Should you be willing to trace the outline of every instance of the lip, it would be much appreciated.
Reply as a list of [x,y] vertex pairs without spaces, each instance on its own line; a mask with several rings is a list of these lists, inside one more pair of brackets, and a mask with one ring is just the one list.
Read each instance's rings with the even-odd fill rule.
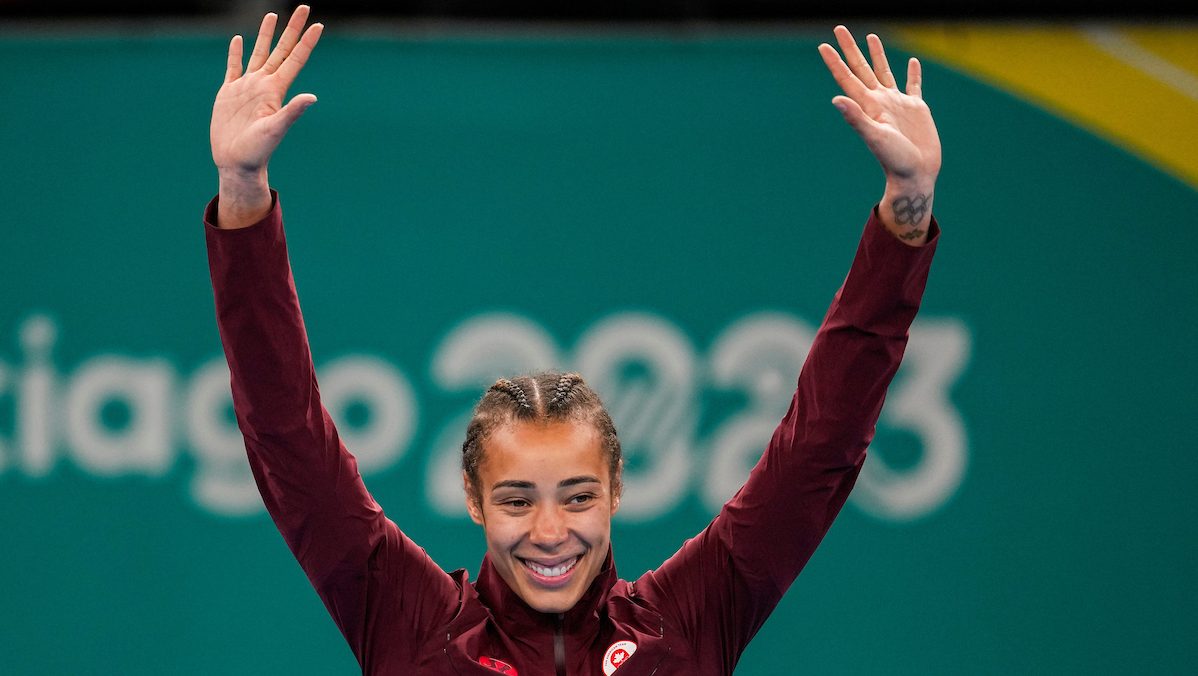
[[[577,572],[584,555],[576,555],[551,560],[516,557],[525,573],[539,586],[544,587],[557,588],[567,585]],[[564,564],[573,561],[569,569],[560,575],[556,576],[545,576],[530,567],[527,563],[534,563],[539,566],[549,568]]]

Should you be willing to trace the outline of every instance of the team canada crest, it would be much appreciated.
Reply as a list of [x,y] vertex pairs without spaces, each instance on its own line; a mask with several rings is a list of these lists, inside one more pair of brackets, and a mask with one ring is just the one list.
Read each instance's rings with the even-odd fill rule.
[[638,648],[633,641],[622,640],[614,643],[608,648],[603,658],[602,667],[605,676],[610,676],[630,658]]
[[517,670],[509,664],[499,660],[485,656],[481,656],[478,660],[480,664],[506,676],[518,676]]

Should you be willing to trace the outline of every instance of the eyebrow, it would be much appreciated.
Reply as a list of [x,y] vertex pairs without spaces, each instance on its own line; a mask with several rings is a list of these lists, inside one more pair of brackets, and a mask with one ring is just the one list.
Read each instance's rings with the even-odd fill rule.
[[[601,483],[597,477],[589,475],[582,475],[564,479],[558,483],[558,488],[565,488],[581,484],[590,483]],[[493,485],[492,491],[502,488],[535,489],[537,484],[529,481],[516,480],[504,480]]]

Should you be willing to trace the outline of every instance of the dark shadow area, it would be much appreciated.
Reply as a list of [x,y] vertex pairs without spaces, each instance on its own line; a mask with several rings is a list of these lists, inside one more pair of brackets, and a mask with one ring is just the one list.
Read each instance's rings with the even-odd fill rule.
[[[319,16],[346,18],[426,19],[546,22],[751,22],[838,21],[864,18],[887,19],[1063,19],[1173,20],[1198,21],[1198,14],[1191,5],[1173,0],[1144,0],[1132,3],[1113,3],[1099,10],[1094,3],[1015,0],[981,3],[948,2],[898,3],[891,2],[807,3],[783,0],[619,0],[583,2],[551,2],[528,0],[411,0],[396,2],[349,0],[339,2],[311,3]],[[213,18],[269,10],[288,12],[299,3],[240,3],[229,0],[187,0],[172,2],[113,0],[102,3],[56,0],[0,0],[0,17],[45,19],[164,18]]]

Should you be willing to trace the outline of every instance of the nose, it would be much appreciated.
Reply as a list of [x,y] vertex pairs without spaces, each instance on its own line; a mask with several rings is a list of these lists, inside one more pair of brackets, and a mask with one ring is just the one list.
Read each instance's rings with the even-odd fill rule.
[[532,544],[546,551],[551,551],[565,542],[570,536],[565,514],[556,505],[539,507],[535,512],[529,537]]

